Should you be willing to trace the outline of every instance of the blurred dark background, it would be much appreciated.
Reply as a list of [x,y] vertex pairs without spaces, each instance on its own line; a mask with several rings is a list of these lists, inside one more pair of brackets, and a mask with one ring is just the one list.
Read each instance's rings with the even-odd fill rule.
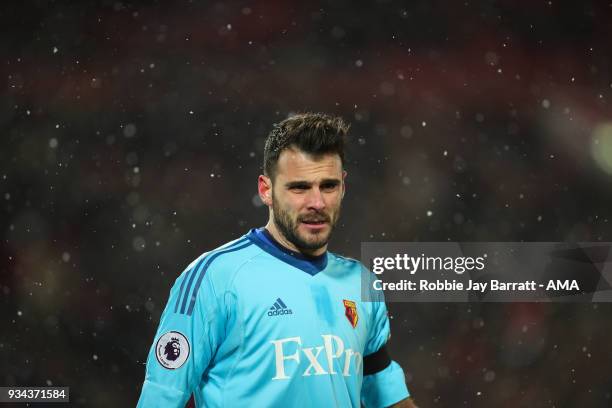
[[[256,196],[256,178],[261,169],[263,141],[272,124],[297,111],[323,111],[341,115],[352,124],[344,214],[330,249],[357,258],[361,241],[611,241],[612,167],[612,4],[608,1],[358,1],[338,0],[327,2],[254,1],[222,2],[188,1],[171,2],[55,1],[3,2],[0,7],[3,90],[0,95],[0,386],[70,386],[73,404],[102,407],[135,405],[144,376],[144,363],[172,282],[190,261],[202,253],[265,223],[267,212]],[[612,304],[515,304],[392,304],[392,353],[406,370],[409,387],[422,407],[612,407]]]

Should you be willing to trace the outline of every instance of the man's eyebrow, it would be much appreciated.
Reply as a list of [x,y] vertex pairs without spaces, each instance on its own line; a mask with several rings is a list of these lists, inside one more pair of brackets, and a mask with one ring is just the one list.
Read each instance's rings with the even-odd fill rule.
[[292,181],[285,183],[285,187],[287,188],[302,187],[309,187],[312,183],[306,181],[300,180],[298,181]]
[[327,178],[329,179],[325,179],[321,180],[320,184],[340,184],[341,180],[336,178]]
[[[303,180],[299,180],[297,181],[292,181],[285,183],[285,187],[287,188],[302,187],[310,187],[313,183],[308,181]],[[337,185],[341,183],[340,179],[332,178],[329,178],[321,180],[320,184],[330,184]]]

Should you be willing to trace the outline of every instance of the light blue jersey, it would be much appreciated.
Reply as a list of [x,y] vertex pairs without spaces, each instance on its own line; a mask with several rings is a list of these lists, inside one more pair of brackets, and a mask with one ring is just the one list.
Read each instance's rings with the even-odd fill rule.
[[367,407],[389,406],[409,396],[402,369],[384,354],[385,345],[389,335],[389,324],[385,302],[361,302],[361,275],[365,270],[359,262],[327,252],[318,258],[306,258],[281,246],[263,229],[254,229],[239,239],[200,256],[179,276],[173,287],[147,360],[146,375],[138,407],[183,407],[193,393],[197,407],[359,407],[361,403]]

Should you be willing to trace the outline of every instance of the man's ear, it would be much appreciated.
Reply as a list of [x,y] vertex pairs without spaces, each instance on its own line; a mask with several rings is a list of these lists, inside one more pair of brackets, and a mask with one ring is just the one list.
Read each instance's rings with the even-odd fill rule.
[[259,196],[263,203],[270,207],[272,204],[272,183],[270,178],[264,175],[259,175],[258,180],[258,192]]

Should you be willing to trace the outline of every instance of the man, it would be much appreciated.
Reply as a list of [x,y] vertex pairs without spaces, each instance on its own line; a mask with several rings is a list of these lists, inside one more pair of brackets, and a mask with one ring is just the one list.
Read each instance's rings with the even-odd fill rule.
[[385,346],[390,333],[385,302],[366,302],[361,300],[361,279],[366,269],[358,262],[327,251],[328,240],[340,214],[341,201],[345,193],[344,142],[349,127],[340,118],[308,113],[294,116],[276,125],[266,140],[264,155],[264,174],[258,177],[259,197],[269,208],[269,220],[264,228],[253,229],[241,238],[202,255],[191,264],[175,282],[147,361],[146,376],[138,407],[183,407],[193,393],[196,406],[217,407],[360,407],[414,407],[406,387],[402,369],[388,357]]

